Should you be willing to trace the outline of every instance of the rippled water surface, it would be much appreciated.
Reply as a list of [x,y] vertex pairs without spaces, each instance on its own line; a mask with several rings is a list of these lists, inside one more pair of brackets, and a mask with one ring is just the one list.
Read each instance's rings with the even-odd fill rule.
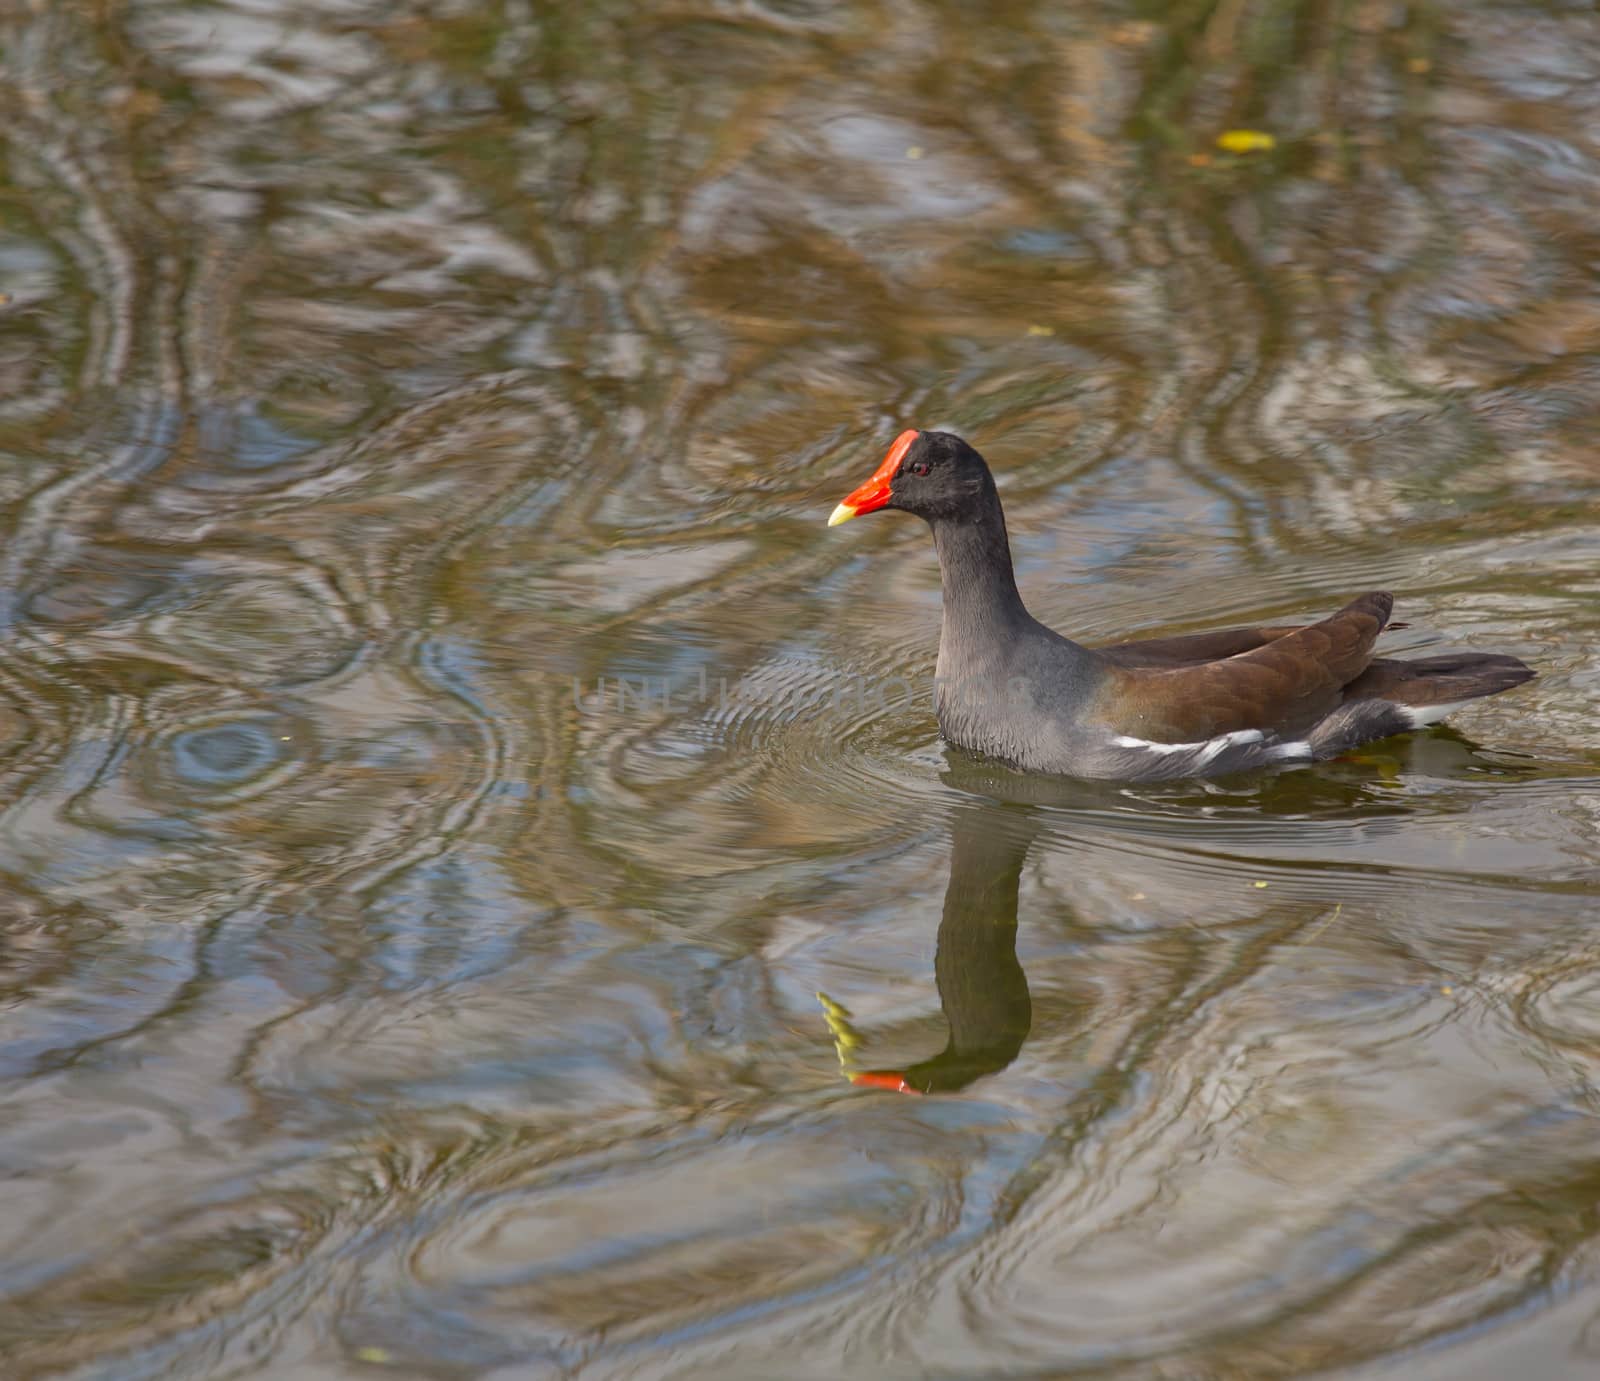
[[[1600,1357],[1600,22],[1590,4],[864,0],[17,0],[5,13],[0,93],[0,1373],[9,1378],[963,1378],[1592,1377]],[[1008,507],[1023,588],[1039,616],[1086,641],[1318,615],[1365,588],[1398,592],[1397,650],[1468,647],[1523,656],[1543,676],[1426,734],[1276,777],[1126,790],[1013,777],[943,750],[929,708],[939,582],[924,527],[891,514],[829,532],[824,518],[907,424],[959,429],[990,455]],[[1226,152],[1226,130],[1271,134],[1274,148]]]

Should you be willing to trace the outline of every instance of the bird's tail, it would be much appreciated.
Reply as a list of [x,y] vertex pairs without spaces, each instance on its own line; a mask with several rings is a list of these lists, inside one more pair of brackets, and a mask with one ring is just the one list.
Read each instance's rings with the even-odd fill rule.
[[1532,680],[1536,673],[1519,659],[1501,654],[1455,653],[1416,659],[1377,659],[1347,690],[1347,700],[1382,700],[1408,712],[1412,729],[1439,720],[1469,701],[1498,693]]
[[1347,687],[1345,703],[1306,735],[1314,757],[1320,760],[1334,757],[1363,743],[1437,722],[1473,700],[1501,692],[1531,680],[1537,673],[1516,658],[1500,654],[1458,653],[1418,659],[1375,659],[1361,677]]

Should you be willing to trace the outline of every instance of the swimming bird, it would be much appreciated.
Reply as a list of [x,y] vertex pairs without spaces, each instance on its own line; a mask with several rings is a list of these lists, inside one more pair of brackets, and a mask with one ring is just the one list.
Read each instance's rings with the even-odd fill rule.
[[930,525],[941,571],[943,607],[934,696],[939,728],[946,741],[1025,771],[1139,781],[1205,776],[1328,759],[1364,743],[1438,722],[1471,700],[1498,693],[1530,680],[1536,673],[1513,656],[1467,652],[1412,659],[1374,657],[1376,640],[1388,623],[1394,598],[1382,590],[1362,594],[1322,621],[1301,626],[1259,626],[1088,647],[1052,630],[1028,614],[1016,584],[1002,505],[990,468],[977,450],[953,433],[912,429],[900,433],[877,470],[834,509],[828,525],[887,508],[916,514]]

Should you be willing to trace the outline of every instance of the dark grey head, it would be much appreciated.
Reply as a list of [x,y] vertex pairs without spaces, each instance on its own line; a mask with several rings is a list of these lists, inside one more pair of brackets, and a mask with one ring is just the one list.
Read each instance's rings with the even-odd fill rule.
[[875,474],[837,506],[829,520],[830,527],[863,513],[890,507],[915,514],[933,523],[965,522],[986,516],[999,501],[994,482],[984,458],[961,438],[948,432],[908,430],[898,437]]

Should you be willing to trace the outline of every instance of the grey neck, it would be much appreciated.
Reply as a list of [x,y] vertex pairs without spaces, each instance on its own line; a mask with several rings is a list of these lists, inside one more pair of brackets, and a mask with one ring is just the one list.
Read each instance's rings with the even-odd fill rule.
[[944,640],[970,651],[1011,636],[1034,623],[1024,606],[1016,586],[1004,519],[997,501],[970,518],[937,520],[931,524],[942,576]]

